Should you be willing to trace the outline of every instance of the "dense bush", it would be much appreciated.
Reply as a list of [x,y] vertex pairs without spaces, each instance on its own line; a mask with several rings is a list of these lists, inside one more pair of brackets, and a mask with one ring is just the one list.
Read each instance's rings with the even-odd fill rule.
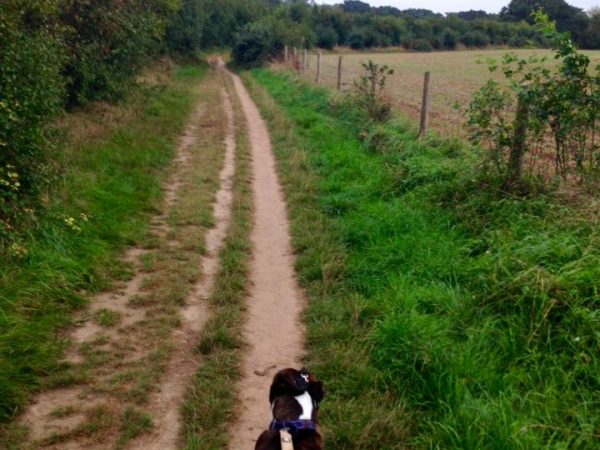
[[315,28],[316,40],[316,45],[320,48],[328,49],[332,49],[336,45],[338,41],[338,37],[336,31],[331,27],[327,27],[319,25]]
[[244,68],[249,68],[259,66],[265,63],[274,54],[274,37],[268,28],[262,24],[256,23],[249,25],[236,35],[234,45],[232,49],[232,55],[236,64]]
[[598,133],[597,116],[600,109],[600,67],[593,73],[590,67],[590,59],[576,49],[568,34],[558,33],[555,27],[544,14],[538,13],[537,19],[555,53],[556,66],[552,69],[546,66],[546,59],[534,56],[523,58],[511,53],[505,55],[501,62],[489,61],[490,71],[494,72],[500,67],[508,83],[502,84],[495,80],[489,80],[474,96],[469,109],[469,125],[471,132],[471,140],[486,149],[488,167],[494,167],[505,180],[508,186],[522,186],[525,156],[532,153],[536,156],[532,160],[553,160],[556,174],[565,177],[571,172],[584,176],[600,172],[600,153],[596,140]]
[[133,75],[137,73],[149,56],[156,53],[163,37],[166,25],[178,4],[173,0],[152,0],[142,3],[136,0],[71,0],[64,5],[61,15],[61,21],[67,28],[66,38],[68,43],[69,59],[64,71],[68,82],[69,103],[80,104],[97,99],[113,99],[122,95],[124,88]]
[[464,45],[471,48],[474,47],[484,47],[490,44],[489,38],[484,32],[475,30],[476,31],[469,31],[463,36],[461,40]]
[[421,52],[428,52],[433,50],[433,47],[429,40],[425,39],[417,39],[413,40],[411,45],[411,49]]
[[[45,187],[49,180],[49,171],[45,163],[49,145],[45,125],[62,106],[64,81],[61,74],[64,55],[62,42],[54,34],[49,23],[39,16],[42,7],[46,7],[47,18],[56,12],[56,2],[45,2],[30,9],[25,3],[14,2],[0,5],[0,242],[7,236],[15,221],[26,208],[30,207],[35,194]],[[11,7],[21,8],[16,12]]]

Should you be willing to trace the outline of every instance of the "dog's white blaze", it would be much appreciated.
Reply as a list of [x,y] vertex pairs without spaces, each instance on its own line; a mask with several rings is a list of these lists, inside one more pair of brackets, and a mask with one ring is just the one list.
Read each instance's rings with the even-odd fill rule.
[[303,412],[299,418],[301,420],[312,420],[313,405],[312,398],[308,392],[304,392],[302,395],[294,397],[298,402],[302,408]]

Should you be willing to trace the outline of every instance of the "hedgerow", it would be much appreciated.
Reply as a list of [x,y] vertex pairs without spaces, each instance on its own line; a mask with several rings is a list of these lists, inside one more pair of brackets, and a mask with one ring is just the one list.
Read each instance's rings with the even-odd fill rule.
[[45,125],[59,110],[62,104],[64,92],[64,79],[61,74],[64,51],[63,41],[56,35],[51,23],[56,13],[58,2],[48,1],[26,7],[25,2],[10,1],[0,5],[0,243],[10,234],[16,219],[30,206],[35,194],[40,192],[49,181],[49,171],[46,163],[49,145],[48,132]]
[[127,92],[127,88],[146,60],[161,50],[167,25],[180,5],[179,0],[42,0],[34,2],[26,0],[6,0],[0,4],[0,251],[7,250],[14,227],[39,204],[40,194],[53,182],[51,129],[48,125],[64,107],[83,104],[91,100],[104,99],[116,100]]

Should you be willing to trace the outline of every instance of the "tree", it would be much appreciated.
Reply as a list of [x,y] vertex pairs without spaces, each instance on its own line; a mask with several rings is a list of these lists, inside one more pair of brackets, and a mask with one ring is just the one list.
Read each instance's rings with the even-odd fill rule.
[[345,0],[342,6],[342,9],[347,12],[354,13],[364,13],[369,12],[371,8],[369,4],[361,1],[355,0]]
[[190,55],[201,48],[204,22],[204,17],[202,5],[198,0],[183,0],[181,8],[176,16],[167,29],[166,38],[167,47],[177,53]]
[[586,33],[585,46],[589,48],[600,49],[600,7],[596,7],[591,9],[588,13],[590,19],[588,28]]
[[570,32],[574,41],[579,44],[583,43],[585,39],[585,32],[588,28],[589,18],[582,9],[571,6],[563,0],[512,0],[509,4],[501,10],[500,17],[506,21],[525,21],[531,24],[534,23],[533,13],[542,8],[550,19],[556,23],[559,32]]

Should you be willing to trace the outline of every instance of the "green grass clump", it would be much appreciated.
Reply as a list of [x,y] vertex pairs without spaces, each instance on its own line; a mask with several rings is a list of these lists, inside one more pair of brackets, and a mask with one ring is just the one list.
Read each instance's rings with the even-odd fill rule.
[[[160,204],[161,186],[176,148],[176,138],[182,130],[196,98],[193,88],[205,72],[204,68],[186,68],[169,83],[152,88],[143,88],[123,106],[124,112],[101,137],[94,137],[92,128],[70,144],[66,144],[62,153],[64,173],[50,200],[48,210],[20,240],[23,251],[0,261],[0,401],[0,422],[10,419],[44,377],[51,380],[52,374],[61,371],[59,359],[66,343],[56,332],[59,328],[69,324],[71,311],[85,304],[87,293],[104,289],[111,278],[122,278],[123,266],[117,262],[119,252],[126,246],[141,242],[146,233],[149,219]],[[99,114],[94,121],[102,123],[103,117]]]
[[151,429],[153,425],[151,417],[147,414],[140,411],[132,407],[128,407],[124,412],[122,417],[119,440],[116,446],[117,449],[125,448],[127,442],[145,432]]
[[[384,449],[408,446],[451,449],[482,449],[592,448],[597,444],[600,424],[600,370],[597,305],[600,299],[600,233],[596,210],[564,205],[556,195],[540,194],[534,198],[512,198],[483,183],[476,170],[478,154],[457,142],[432,138],[419,143],[411,126],[397,120],[378,127],[367,122],[352,106],[334,100],[327,90],[310,88],[286,76],[259,70],[247,79],[269,123],[290,207],[299,276],[311,299],[307,314],[309,365],[324,380],[329,392],[321,415],[329,448]],[[257,82],[274,98],[275,105],[258,86]]]

